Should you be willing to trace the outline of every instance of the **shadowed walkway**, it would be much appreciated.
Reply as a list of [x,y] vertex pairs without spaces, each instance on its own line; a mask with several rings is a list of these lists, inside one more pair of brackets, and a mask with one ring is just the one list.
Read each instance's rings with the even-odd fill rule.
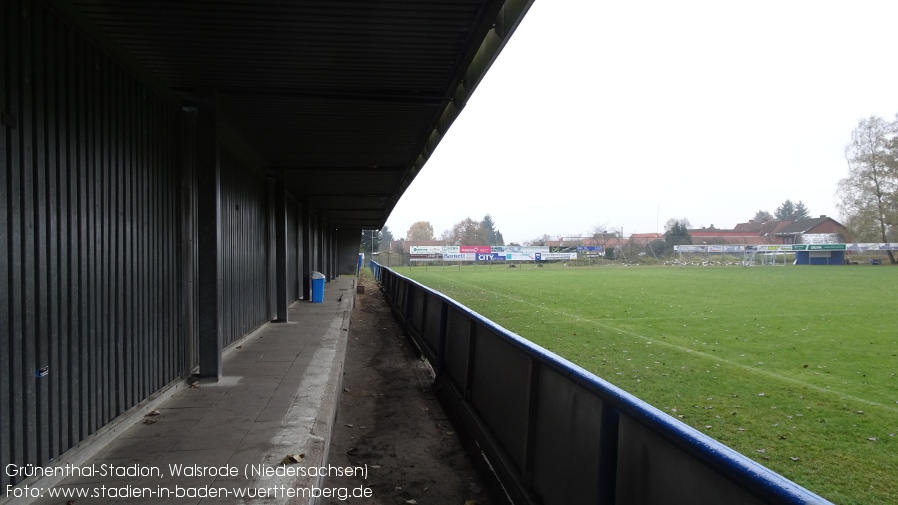
[[[330,432],[341,387],[342,371],[356,279],[346,276],[326,284],[324,303],[296,302],[289,310],[289,323],[266,325],[226,351],[223,360],[224,377],[216,383],[179,384],[167,400],[141,408],[132,427],[124,420],[114,430],[124,430],[113,442],[86,461],[73,461],[74,466],[96,469],[95,475],[66,478],[52,486],[53,492],[87,492],[87,497],[53,498],[47,486],[37,504],[64,504],[71,500],[77,505],[125,503],[307,503],[306,499],[288,499],[288,488],[307,488],[321,483],[321,478],[307,476],[247,476],[246,470],[261,465],[269,470],[290,468],[297,474],[299,468],[325,465]],[[145,476],[109,476],[109,465],[121,467]],[[272,496],[251,499],[236,497],[234,493],[259,493],[259,487]],[[288,455],[302,455],[301,463],[279,466]],[[179,464],[190,475],[172,476]],[[123,499],[120,495],[139,495]]]

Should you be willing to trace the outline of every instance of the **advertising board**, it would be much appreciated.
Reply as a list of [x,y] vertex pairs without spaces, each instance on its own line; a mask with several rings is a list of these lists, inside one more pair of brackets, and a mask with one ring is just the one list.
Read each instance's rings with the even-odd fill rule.
[[475,261],[477,255],[473,253],[443,253],[443,261]]
[[409,250],[410,254],[414,255],[437,254],[443,254],[443,246],[411,246]]
[[560,260],[577,260],[577,253],[551,253],[541,253],[541,261]]

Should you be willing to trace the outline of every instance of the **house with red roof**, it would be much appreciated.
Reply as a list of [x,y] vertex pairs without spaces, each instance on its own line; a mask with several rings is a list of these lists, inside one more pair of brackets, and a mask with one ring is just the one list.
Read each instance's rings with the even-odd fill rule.
[[848,231],[845,226],[831,218],[824,215],[819,217],[794,220],[773,221],[761,222],[752,221],[737,224],[733,229],[719,229],[712,227],[688,230],[694,244],[706,244],[710,245],[729,244],[761,245],[766,244],[800,244],[845,243],[849,237]]

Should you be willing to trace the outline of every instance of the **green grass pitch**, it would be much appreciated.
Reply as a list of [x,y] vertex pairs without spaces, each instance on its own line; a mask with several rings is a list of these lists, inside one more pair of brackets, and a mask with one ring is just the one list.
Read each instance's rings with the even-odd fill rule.
[[447,295],[497,323],[587,369],[766,466],[838,504],[898,503],[898,326],[895,307],[898,269],[885,266],[692,267],[564,268],[502,267],[403,267],[396,270]]

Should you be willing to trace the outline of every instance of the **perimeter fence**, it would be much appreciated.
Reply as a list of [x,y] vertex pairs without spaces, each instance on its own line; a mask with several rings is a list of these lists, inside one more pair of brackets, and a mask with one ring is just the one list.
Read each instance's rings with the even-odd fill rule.
[[568,361],[524,339],[445,296],[373,261],[370,266],[395,314],[436,372],[434,388],[452,416],[461,420],[474,437],[515,504],[546,504],[657,505],[712,503],[743,504],[828,504],[828,501]]

